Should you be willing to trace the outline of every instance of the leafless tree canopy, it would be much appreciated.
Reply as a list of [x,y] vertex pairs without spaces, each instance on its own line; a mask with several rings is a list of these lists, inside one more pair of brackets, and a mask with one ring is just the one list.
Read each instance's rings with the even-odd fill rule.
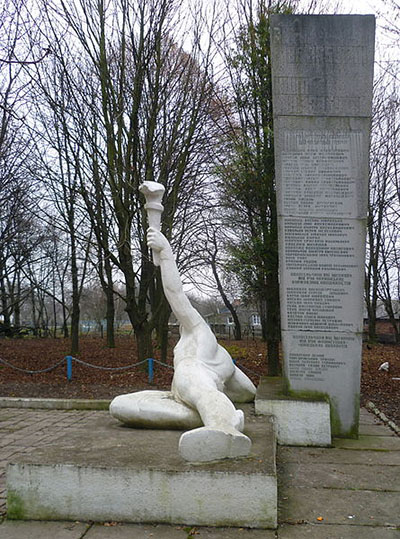
[[[246,0],[184,3],[173,0],[3,0],[0,27],[0,300],[2,332],[9,334],[27,325],[37,334],[47,334],[61,327],[62,335],[71,337],[71,353],[79,352],[79,320],[92,318],[99,326],[104,319],[108,346],[114,346],[114,326],[124,320],[132,325],[141,358],[153,356],[154,337],[165,356],[170,312],[164,297],[158,271],[154,267],[145,241],[146,217],[138,187],[145,180],[159,181],[166,189],[163,232],[172,243],[186,283],[213,297],[218,290],[234,320],[237,299],[257,302],[271,351],[279,339],[275,189],[269,60],[269,14],[274,11],[335,12],[320,2],[274,2]],[[395,328],[399,325],[392,307],[400,292],[399,217],[399,93],[398,58],[380,58],[376,76],[370,175],[370,196],[365,294],[372,339],[377,303],[383,302]],[[393,0],[380,20],[394,44],[399,42],[399,3]]]

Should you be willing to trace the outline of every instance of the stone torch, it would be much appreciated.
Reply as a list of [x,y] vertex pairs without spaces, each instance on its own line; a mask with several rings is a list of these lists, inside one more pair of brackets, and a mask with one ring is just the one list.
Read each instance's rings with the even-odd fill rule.
[[[158,182],[150,181],[145,181],[140,185],[139,190],[144,196],[146,200],[145,209],[147,214],[149,226],[159,231],[161,228],[161,215],[164,209],[163,205],[161,203],[165,190],[164,186]],[[159,260],[158,253],[153,252],[153,261],[154,265],[159,266]]]

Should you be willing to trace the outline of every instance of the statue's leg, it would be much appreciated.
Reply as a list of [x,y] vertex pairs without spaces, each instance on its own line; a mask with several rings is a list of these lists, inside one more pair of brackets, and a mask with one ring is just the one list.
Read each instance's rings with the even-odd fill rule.
[[235,371],[233,375],[230,379],[225,382],[225,393],[232,401],[242,403],[247,402],[251,402],[254,400],[256,392],[256,388],[249,378],[237,367],[235,367]]
[[243,412],[236,409],[230,400],[221,390],[223,385],[216,374],[207,367],[198,362],[183,361],[175,371],[173,388],[182,400],[197,410],[205,426],[184,433],[180,438],[179,451],[183,458],[190,461],[207,461],[248,455],[251,447],[251,440],[239,431],[243,428]]
[[198,413],[193,409],[183,403],[177,401],[173,398],[172,393],[167,391],[146,390],[118,396],[114,398],[110,405],[110,411],[111,415],[126,425],[133,427],[150,428],[173,429],[181,430],[194,428],[202,425],[202,421]]

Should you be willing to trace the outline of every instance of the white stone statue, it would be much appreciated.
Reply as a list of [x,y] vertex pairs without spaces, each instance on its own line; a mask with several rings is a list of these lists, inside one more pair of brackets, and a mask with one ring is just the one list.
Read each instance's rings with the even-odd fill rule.
[[180,324],[180,338],[174,350],[174,373],[171,391],[144,391],[116,397],[110,405],[110,413],[117,419],[130,426],[172,429],[192,429],[183,433],[179,442],[179,451],[183,459],[194,462],[201,462],[249,455],[251,446],[251,440],[242,433],[244,426],[244,416],[242,411],[236,409],[232,402],[249,402],[253,400],[256,392],[255,386],[243,372],[235,366],[228,352],[218,344],[214,334],[198,312],[193,307],[184,292],[181,280],[169,242],[159,230],[159,223],[154,212],[161,214],[162,208],[160,199],[155,202],[154,197],[162,197],[163,187],[155,182],[144,182],[141,190],[146,197],[147,202],[146,209],[153,213],[147,235],[148,246],[152,249],[154,262],[160,267],[164,292],[173,311]]

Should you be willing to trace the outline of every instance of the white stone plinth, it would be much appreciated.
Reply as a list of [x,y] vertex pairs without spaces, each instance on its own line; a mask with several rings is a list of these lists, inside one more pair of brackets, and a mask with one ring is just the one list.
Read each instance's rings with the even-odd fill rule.
[[283,395],[281,391],[281,379],[263,378],[260,383],[255,402],[255,410],[257,414],[274,415],[276,426],[277,442],[281,445],[304,446],[331,446],[330,405],[324,401],[309,400],[293,398]]
[[93,427],[78,430],[51,446],[20,457],[8,465],[7,476],[8,502],[8,518],[30,520],[60,520],[150,522],[177,524],[266,528],[275,528],[277,524],[277,487],[275,461],[275,443],[274,427],[271,418],[257,417],[251,414],[246,418],[247,432],[253,440],[252,453],[248,458],[229,459],[195,465],[186,462],[178,455],[176,448],[181,432],[169,430],[131,429],[118,425],[110,418],[93,419]]

